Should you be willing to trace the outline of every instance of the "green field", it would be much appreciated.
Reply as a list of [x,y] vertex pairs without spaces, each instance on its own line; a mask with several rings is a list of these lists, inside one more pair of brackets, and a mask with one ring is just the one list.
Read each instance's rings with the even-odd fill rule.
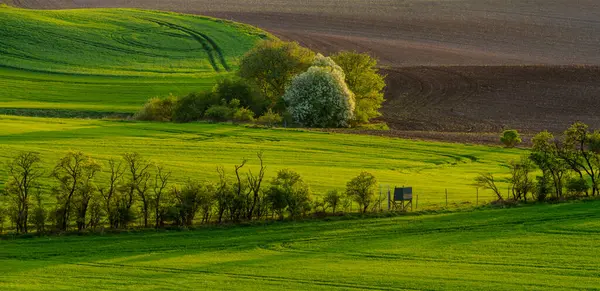
[[[0,191],[8,177],[5,163],[22,151],[40,152],[46,173],[41,177],[46,207],[50,213],[55,202],[50,190],[55,184],[49,173],[57,161],[71,150],[83,151],[106,165],[108,160],[134,151],[173,172],[172,183],[181,185],[190,179],[198,181],[217,181],[216,167],[223,166],[232,179],[235,165],[247,157],[250,161],[241,171],[258,170],[257,152],[264,152],[268,181],[283,167],[299,171],[317,198],[332,189],[344,190],[347,181],[366,170],[378,178],[381,198],[389,186],[413,186],[419,209],[437,209],[400,216],[381,212],[378,219],[355,215],[283,222],[252,221],[243,226],[209,226],[191,230],[134,231],[129,233],[16,238],[6,234],[0,242],[0,290],[324,290],[600,290],[600,201],[583,201],[551,205],[529,205],[510,209],[474,208],[472,204],[496,200],[491,191],[476,190],[472,180],[482,172],[494,173],[503,192],[507,190],[508,162],[527,154],[529,150],[454,143],[430,142],[371,136],[292,129],[270,129],[234,124],[189,123],[185,124],[140,122],[110,119],[37,118],[1,115],[18,112],[53,112],[64,117],[66,112],[133,113],[150,97],[210,89],[218,79],[235,73],[239,58],[259,40],[272,36],[252,27],[211,18],[163,12],[127,9],[27,10],[0,6]],[[104,171],[95,179],[99,187],[104,186],[108,174]],[[439,211],[445,204],[453,211]]]
[[33,10],[0,7],[0,85],[0,108],[54,109],[114,112],[135,112],[149,97],[164,96],[170,93],[178,95],[212,88],[216,79],[228,75],[237,68],[238,59],[260,39],[270,37],[267,33],[249,26],[203,17],[163,12],[123,9]]
[[62,237],[23,239],[0,242],[0,288],[7,290],[58,290],[65,289],[96,290],[175,290],[179,289],[234,290],[315,290],[328,289],[349,290],[358,289],[381,290],[596,290],[600,285],[600,210],[600,201],[564,204],[422,216],[336,221],[313,221],[290,223],[277,223],[266,226],[203,229],[180,232],[139,233],[82,237]]
[[[474,176],[482,172],[491,172],[506,175],[509,171],[504,167],[509,160],[519,158],[526,150],[474,145],[414,141],[390,138],[293,130],[252,128],[234,125],[201,123],[187,124],[132,122],[97,120],[33,118],[29,117],[0,116],[3,129],[0,133],[0,159],[7,159],[22,150],[33,150],[41,153],[48,170],[63,155],[71,149],[83,151],[102,161],[130,151],[139,152],[153,161],[164,165],[173,172],[177,181],[182,182],[187,178],[202,180],[217,180],[216,166],[223,165],[233,176],[233,165],[240,163],[243,158],[250,159],[249,168],[257,168],[256,151],[264,151],[268,177],[272,177],[279,168],[291,168],[301,173],[317,195],[334,188],[344,189],[346,182],[362,171],[373,172],[381,184],[393,186],[409,185],[414,187],[422,205],[444,201],[447,187],[451,202],[476,201],[476,191],[472,185]],[[480,192],[482,201],[493,198],[489,192]]]
[[[135,112],[149,97],[171,93],[179,94],[211,88],[217,79],[236,71],[238,59],[260,39],[270,37],[266,32],[244,25],[211,18],[164,12],[123,9],[32,10],[0,7],[0,84],[0,114],[21,110],[46,110],[102,112]],[[347,181],[362,171],[369,171],[377,176],[382,186],[414,186],[422,205],[444,202],[447,188],[450,202],[476,201],[476,189],[471,185],[474,177],[481,172],[506,173],[505,164],[527,151],[458,144],[421,142],[376,137],[283,130],[269,130],[230,125],[202,124],[161,124],[98,120],[21,118],[0,115],[0,159],[7,160],[20,151],[29,150],[41,152],[48,172],[57,160],[69,150],[81,150],[102,161],[134,150],[173,171],[176,182],[181,183],[187,179],[216,180],[216,167],[222,165],[230,170],[244,158],[253,159],[257,151],[264,151],[269,169],[267,176],[272,177],[280,168],[291,168],[302,174],[317,195],[334,188],[343,189]],[[481,192],[481,201],[492,199],[491,193]],[[46,189],[52,185],[51,179],[45,176]],[[0,166],[0,183],[6,175]],[[250,160],[250,167],[256,167],[256,160]]]

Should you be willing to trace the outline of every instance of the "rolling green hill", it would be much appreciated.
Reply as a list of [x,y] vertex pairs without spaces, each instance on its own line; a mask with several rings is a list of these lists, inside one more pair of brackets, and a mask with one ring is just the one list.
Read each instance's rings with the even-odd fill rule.
[[36,10],[29,10],[5,7],[0,9],[0,81],[0,108],[25,108],[123,112],[135,112],[149,97],[186,93],[211,88],[217,78],[227,75],[237,67],[237,60],[260,39],[271,37],[264,32],[249,26],[211,18],[164,12],[124,9]]
[[[380,137],[292,130],[251,128],[236,125],[197,123],[187,124],[132,122],[97,120],[33,118],[28,117],[0,116],[3,129],[0,133],[0,162],[23,150],[33,150],[41,153],[48,169],[63,155],[71,149],[83,151],[98,159],[106,161],[109,157],[118,157],[126,152],[137,151],[155,162],[164,164],[180,183],[187,178],[216,181],[217,177],[216,166],[223,165],[233,176],[233,165],[240,163],[243,158],[249,158],[248,168],[257,167],[256,151],[264,150],[268,178],[273,177],[278,169],[291,168],[302,174],[318,196],[334,188],[343,189],[348,181],[362,171],[368,171],[376,175],[382,185],[398,186],[407,185],[415,187],[415,193],[419,195],[420,205],[445,202],[445,189],[448,189],[450,202],[476,201],[476,191],[472,185],[474,176],[482,172],[497,173],[499,178],[508,174],[506,163],[512,159],[518,159],[527,150],[484,146],[416,141]],[[481,191],[481,200],[491,200],[493,194]],[[5,176],[4,167],[0,167],[0,179]]]
[[323,222],[317,221],[272,224],[265,226],[202,229],[180,232],[137,233],[114,235],[20,239],[0,242],[0,290],[51,290],[74,289],[97,290],[172,290],[179,289],[234,290],[484,290],[596,290],[600,285],[600,211],[600,202],[590,202],[419,216]]

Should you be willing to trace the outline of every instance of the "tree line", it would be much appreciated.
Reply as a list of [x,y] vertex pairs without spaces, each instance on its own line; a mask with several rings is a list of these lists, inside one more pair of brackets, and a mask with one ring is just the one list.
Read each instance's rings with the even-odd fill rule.
[[[509,171],[509,176],[507,180],[509,187],[507,196],[502,195],[504,191],[497,186],[498,180],[492,173],[481,173],[475,180],[475,186],[492,190],[496,195],[498,200],[527,201],[528,197],[537,201],[560,200],[575,197],[594,197],[600,195],[600,131],[591,131],[585,123],[575,121],[561,136],[557,136],[547,131],[543,131],[535,135],[532,139],[532,148],[528,155],[523,156],[518,160],[509,162],[507,166]],[[513,130],[503,132],[501,140],[507,147],[512,147],[521,142],[519,134]],[[534,177],[535,172],[540,174]]]
[[[310,187],[298,173],[290,169],[279,170],[273,178],[266,182],[265,177],[267,169],[262,152],[256,154],[260,166],[257,172],[245,168],[249,160],[244,159],[229,171],[222,167],[216,169],[219,179],[205,183],[189,178],[185,183],[177,184],[172,181],[172,173],[163,166],[153,163],[138,153],[125,153],[121,159],[111,159],[103,165],[85,153],[73,151],[60,158],[52,170],[44,171],[40,154],[33,152],[21,152],[7,163],[7,176],[0,203],[0,234],[7,219],[16,233],[28,233],[34,230],[39,233],[95,230],[99,228],[126,229],[134,226],[148,228],[162,228],[168,226],[188,227],[195,224],[222,223],[236,223],[255,220],[297,218],[317,214],[335,213],[348,210],[353,202],[359,205],[359,210],[364,213],[374,209],[377,180],[371,173],[363,172],[348,182],[345,191],[331,190],[321,199],[314,199]],[[55,182],[50,185],[42,185],[41,180],[48,176]]]

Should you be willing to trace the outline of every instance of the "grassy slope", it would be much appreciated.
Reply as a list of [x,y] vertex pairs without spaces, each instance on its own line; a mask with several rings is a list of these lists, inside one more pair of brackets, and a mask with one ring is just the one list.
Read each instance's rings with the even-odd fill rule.
[[328,289],[423,290],[591,290],[600,286],[600,268],[598,264],[600,253],[600,204],[591,202],[421,216],[326,222],[316,221],[182,232],[170,232],[79,237],[57,237],[0,242],[0,288],[14,290],[75,289],[133,289],[137,290],[206,289],[280,290],[285,289],[312,290]]
[[268,36],[264,32],[247,26],[209,18],[171,13],[125,9],[95,9],[46,11],[9,8],[0,8],[0,84],[0,108],[42,108],[117,111],[135,111],[149,97],[171,93],[180,94],[211,88],[217,78],[236,68],[238,59],[259,39]]
[[[343,188],[348,180],[364,170],[374,173],[382,184],[414,186],[422,204],[444,201],[444,187],[449,189],[450,201],[475,201],[475,190],[471,185],[474,176],[481,172],[507,173],[504,164],[527,151],[518,149],[509,150],[498,147],[412,141],[380,137],[287,130],[252,129],[241,126],[212,124],[173,124],[71,119],[52,119],[6,116],[0,116],[3,130],[0,134],[0,160],[7,159],[21,150],[32,150],[42,152],[47,168],[69,149],[81,150],[103,160],[131,151],[137,151],[155,161],[166,165],[180,182],[189,177],[201,180],[217,178],[215,168],[223,164],[232,175],[233,164],[238,163],[245,157],[250,159],[249,168],[257,168],[255,153],[261,149],[265,152],[269,178],[273,176],[277,169],[288,167],[299,171],[318,194],[334,187]],[[481,192],[481,199],[491,199],[490,193]],[[5,176],[4,169],[0,168],[0,180]]]

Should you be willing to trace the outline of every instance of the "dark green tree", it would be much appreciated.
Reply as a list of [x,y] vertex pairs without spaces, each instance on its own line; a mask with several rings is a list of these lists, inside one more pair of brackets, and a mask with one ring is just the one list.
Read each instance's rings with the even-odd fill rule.
[[284,106],[282,98],[288,85],[294,76],[307,70],[312,65],[315,53],[293,42],[269,41],[261,41],[241,59],[238,75],[247,80],[256,86],[260,92],[269,102],[268,108],[278,112],[283,112]]

